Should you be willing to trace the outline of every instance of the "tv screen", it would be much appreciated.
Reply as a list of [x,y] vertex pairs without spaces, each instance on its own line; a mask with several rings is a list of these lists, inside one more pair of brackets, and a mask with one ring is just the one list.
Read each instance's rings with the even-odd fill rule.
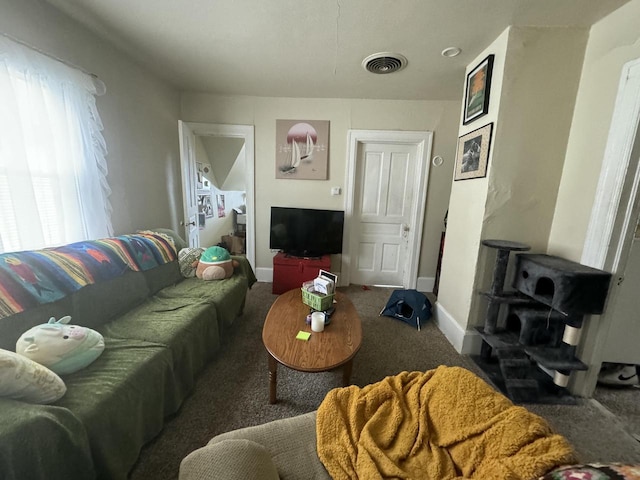
[[270,248],[295,256],[310,257],[342,253],[344,211],[281,207],[271,207],[270,238]]

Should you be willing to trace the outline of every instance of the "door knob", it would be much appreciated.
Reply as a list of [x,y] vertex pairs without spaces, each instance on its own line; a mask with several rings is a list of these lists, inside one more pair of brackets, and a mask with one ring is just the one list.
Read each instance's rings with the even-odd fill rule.
[[183,221],[181,221],[180,224],[182,226],[195,226],[196,224],[196,222],[195,221],[187,223],[186,223]]

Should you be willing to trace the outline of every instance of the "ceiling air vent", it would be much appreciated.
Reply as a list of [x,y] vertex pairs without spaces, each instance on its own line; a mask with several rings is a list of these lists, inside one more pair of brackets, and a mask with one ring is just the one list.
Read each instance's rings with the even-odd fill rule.
[[387,74],[399,71],[407,65],[407,59],[403,56],[396,53],[382,52],[380,53],[372,54],[364,59],[362,63],[363,67],[369,72],[377,74]]

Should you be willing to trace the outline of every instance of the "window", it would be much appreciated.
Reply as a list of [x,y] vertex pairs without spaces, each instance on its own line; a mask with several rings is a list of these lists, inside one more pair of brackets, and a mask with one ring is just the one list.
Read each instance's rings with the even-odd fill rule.
[[106,180],[105,144],[101,133],[102,127],[95,103],[96,86],[93,77],[0,36],[0,146],[0,252],[39,248],[112,235],[109,198],[110,190]]

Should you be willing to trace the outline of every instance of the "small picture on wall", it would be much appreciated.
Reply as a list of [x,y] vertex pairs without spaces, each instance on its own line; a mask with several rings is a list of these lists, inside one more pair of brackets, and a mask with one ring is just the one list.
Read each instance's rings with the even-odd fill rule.
[[217,195],[217,203],[218,217],[221,218],[225,217],[225,199],[224,195]]
[[465,93],[465,104],[463,124],[467,124],[476,119],[488,113],[492,71],[494,55],[489,55],[467,75]]
[[328,176],[329,121],[319,120],[276,120],[276,179],[299,179],[326,180]]
[[198,214],[199,224],[199,230],[204,230],[206,222],[206,218],[204,213],[200,213]]
[[207,194],[198,195],[198,203],[199,213],[204,213],[206,218],[213,218],[213,207],[212,202],[211,195]]
[[454,181],[460,180],[486,177],[489,151],[493,123],[491,123],[460,137],[459,136],[456,157]]

